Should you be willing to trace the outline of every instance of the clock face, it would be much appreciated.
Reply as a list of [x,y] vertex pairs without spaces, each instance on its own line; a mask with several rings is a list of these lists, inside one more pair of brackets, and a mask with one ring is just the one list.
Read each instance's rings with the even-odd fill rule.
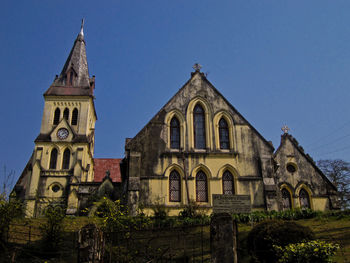
[[67,138],[69,134],[69,131],[65,128],[60,128],[57,132],[57,137],[62,140]]

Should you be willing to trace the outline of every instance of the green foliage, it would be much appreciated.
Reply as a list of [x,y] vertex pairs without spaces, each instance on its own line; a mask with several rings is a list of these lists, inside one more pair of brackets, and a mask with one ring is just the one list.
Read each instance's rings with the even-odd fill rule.
[[160,222],[166,220],[167,216],[168,216],[168,212],[166,207],[164,206],[166,205],[161,204],[158,202],[153,206],[152,207],[153,213],[153,217],[156,222]]
[[255,211],[251,213],[243,214],[234,214],[233,217],[236,221],[240,223],[259,222],[269,219],[296,220],[305,219],[309,219],[321,216],[323,213],[319,211],[315,211],[310,209],[294,209],[292,210],[287,210],[276,212],[278,211]]
[[310,240],[314,238],[314,235],[310,228],[302,226],[294,222],[288,221],[273,220],[269,220],[258,224],[251,230],[248,236],[248,248],[251,253],[261,262],[276,262],[277,259],[275,251],[273,247],[274,245],[281,246],[285,246],[291,243],[295,243],[300,242],[304,240]]
[[57,204],[50,204],[45,208],[45,213],[46,223],[41,226],[40,229],[42,233],[43,237],[43,244],[45,248],[51,251],[57,249],[57,247],[60,243],[62,239],[63,232],[62,227],[63,229],[63,221],[65,217],[65,209],[61,206]]
[[191,201],[187,204],[185,206],[183,210],[179,212],[179,217],[183,219],[190,218],[197,218],[202,216],[198,213],[199,205],[193,200],[189,200]]
[[290,244],[284,247],[280,246],[274,246],[275,249],[279,258],[278,262],[283,263],[328,263],[333,262],[331,257],[335,255],[336,251],[339,249],[339,245],[325,242],[326,241],[314,240],[313,241],[303,242],[294,244]]
[[9,228],[10,223],[13,219],[22,215],[22,205],[19,201],[15,200],[8,201],[5,197],[5,195],[0,195],[0,243],[3,244],[6,240],[5,241],[5,236]]

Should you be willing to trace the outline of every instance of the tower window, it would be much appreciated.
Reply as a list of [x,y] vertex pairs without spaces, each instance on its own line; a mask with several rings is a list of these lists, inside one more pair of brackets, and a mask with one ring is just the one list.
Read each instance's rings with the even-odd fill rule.
[[225,119],[223,118],[221,118],[219,122],[219,132],[220,148],[223,149],[229,149],[230,145],[229,138],[229,130],[228,125]]
[[282,192],[282,200],[283,210],[287,210],[292,208],[291,197],[289,191],[287,189],[283,188],[281,192]]
[[50,158],[50,162],[49,169],[56,169],[57,163],[57,157],[58,153],[56,148],[54,148],[51,152]]
[[171,172],[169,178],[169,201],[174,202],[180,202],[181,200],[181,183],[180,176],[178,172],[174,170],[174,171]]
[[69,84],[72,85],[73,83],[73,76],[74,78],[73,74],[74,74],[72,70],[69,75]]
[[204,149],[206,148],[205,131],[205,120],[204,111],[202,107],[198,104],[197,104],[194,109],[194,140],[195,148],[200,149]]
[[60,109],[58,108],[56,108],[54,115],[54,117],[53,124],[56,125],[59,123],[60,117]]
[[223,174],[222,180],[223,186],[223,194],[230,194],[230,195],[234,194],[234,187],[233,176],[229,171],[225,171]]
[[208,191],[207,182],[207,178],[204,172],[203,171],[199,171],[196,176],[196,201],[199,202],[208,202]]
[[76,108],[75,107],[72,113],[72,116],[71,125],[77,125],[78,119],[78,109]]
[[71,150],[67,149],[64,151],[62,165],[62,169],[69,169],[70,159],[70,151]]
[[179,149],[180,147],[180,125],[178,119],[175,117],[174,116],[171,120],[170,125],[170,142],[171,148],[175,149]]
[[68,122],[69,116],[69,109],[67,108],[65,108],[63,115],[63,116]]

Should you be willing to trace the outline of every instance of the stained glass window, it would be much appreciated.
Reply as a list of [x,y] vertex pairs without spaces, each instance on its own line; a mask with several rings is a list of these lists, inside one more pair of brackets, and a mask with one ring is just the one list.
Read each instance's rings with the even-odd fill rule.
[[208,191],[207,182],[207,178],[204,172],[203,171],[199,171],[196,176],[196,201],[199,202],[208,202]]
[[171,120],[170,125],[170,140],[171,148],[175,149],[179,149],[180,147],[180,124],[177,118],[175,117],[174,116]]
[[205,129],[205,120],[204,111],[202,107],[198,104],[197,104],[194,109],[194,138],[195,148],[200,149],[204,149],[206,148]]
[[234,187],[233,176],[229,171],[225,171],[223,174],[222,180],[223,186],[223,194],[234,194]]
[[220,148],[223,149],[229,149],[230,145],[229,138],[229,130],[228,125],[225,119],[223,118],[221,118],[219,122],[219,132]]
[[310,202],[308,193],[303,189],[301,189],[299,193],[300,207],[303,208],[311,208],[310,206]]
[[287,210],[292,208],[291,198],[290,193],[287,189],[283,188],[281,192],[282,192],[282,200],[283,210]]
[[174,170],[174,171],[171,172],[169,178],[169,200],[172,202],[180,202],[181,200],[181,183],[180,176],[178,172]]

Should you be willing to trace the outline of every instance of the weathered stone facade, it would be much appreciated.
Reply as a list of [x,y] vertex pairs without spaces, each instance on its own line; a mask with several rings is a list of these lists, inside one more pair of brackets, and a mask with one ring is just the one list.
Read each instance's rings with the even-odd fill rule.
[[[211,195],[224,193],[224,173],[229,172],[233,178],[233,194],[251,195],[253,209],[279,210],[283,209],[281,187],[291,180],[292,175],[287,173],[281,168],[276,170],[278,162],[284,162],[284,143],[280,147],[278,152],[274,155],[274,149],[271,143],[265,140],[249,123],[215,88],[200,71],[196,70],[191,75],[190,79],[167,103],[135,137],[126,141],[126,159],[128,166],[129,190],[129,203],[131,210],[135,210],[136,206],[140,203],[151,211],[152,205],[159,203],[163,204],[170,209],[170,214],[176,214],[191,200],[197,201],[202,208],[211,211],[212,204]],[[304,159],[300,164],[309,176],[308,182],[315,188],[329,186],[334,191],[312,190],[309,194],[310,201],[315,202],[312,207],[323,210],[335,207],[336,196],[330,198],[330,194],[335,194],[333,186],[308,159]],[[194,109],[199,104],[203,111],[205,149],[196,147],[195,136],[195,116]],[[174,148],[171,144],[171,122],[175,117],[178,121],[179,145]],[[221,147],[221,132],[219,124],[222,118],[227,123],[228,147]],[[197,176],[201,172],[205,175],[206,187],[206,198],[200,200],[199,195],[204,193],[198,191],[199,184]],[[173,190],[170,175],[174,170],[179,176],[178,189]],[[170,199],[172,194],[181,195],[175,201]],[[295,178],[297,184],[303,182],[302,178]],[[297,200],[293,207],[298,207]]]
[[125,196],[131,212],[135,213],[141,204],[150,215],[153,205],[160,204],[166,206],[169,210],[171,215],[175,215],[192,201],[197,202],[202,209],[210,214],[212,207],[212,194],[227,194],[250,195],[253,209],[266,210],[278,210],[290,208],[305,207],[322,210],[337,208],[337,193],[334,187],[289,134],[282,135],[281,145],[275,153],[274,148],[220,93],[207,79],[197,66],[187,82],[134,138],[126,139],[125,147],[126,155],[124,159],[94,159],[95,123],[97,119],[94,102],[95,77],[89,78],[83,30],[80,31],[61,73],[44,94],[45,103],[40,133],[36,139],[34,151],[11,195],[24,201],[28,216],[38,216],[49,202],[57,202],[67,206],[67,214],[78,214],[81,209],[89,205],[90,196],[94,193],[98,196],[107,192],[114,198]]

